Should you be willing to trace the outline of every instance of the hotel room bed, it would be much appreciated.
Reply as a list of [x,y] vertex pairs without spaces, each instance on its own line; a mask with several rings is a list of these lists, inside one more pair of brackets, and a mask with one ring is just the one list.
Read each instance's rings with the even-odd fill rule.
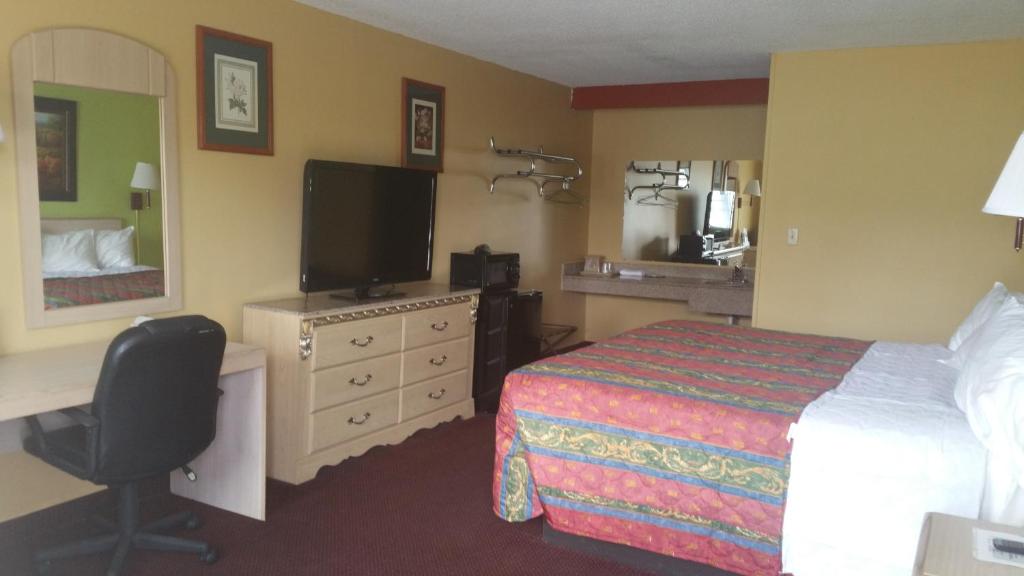
[[963,412],[958,409],[953,397],[958,371],[942,363],[953,355],[945,346],[879,342],[873,345],[836,388],[809,405],[792,431],[793,447],[788,495],[783,531],[783,570],[798,575],[873,576],[903,576],[912,572],[921,525],[927,512],[934,511],[972,518],[978,516],[985,479],[986,451],[972,431]]
[[[121,218],[43,218],[40,223],[43,236],[43,257],[44,309],[51,310],[66,307],[158,297],[164,296],[164,271],[155,267],[137,264],[132,246],[134,229],[123,229]],[[46,238],[90,231],[92,236],[67,243],[53,243],[52,253],[48,252]],[[104,258],[99,255],[100,235],[106,233],[116,233],[119,238],[104,245],[104,256],[112,261],[109,265],[103,263]],[[75,263],[73,267],[62,266],[47,270],[46,263],[52,259],[60,264]]]
[[107,269],[99,273],[44,278],[44,301],[46,311],[64,307],[157,297],[164,296],[164,271],[150,266],[135,266],[115,271]]
[[[774,575],[795,565],[798,575],[840,574],[803,563],[807,548],[834,541],[826,527],[847,526],[835,532],[850,539],[836,547],[856,547],[874,511],[886,511],[886,501],[873,501],[852,527],[841,517],[862,500],[925,491],[911,504],[888,511],[906,518],[891,529],[900,536],[883,550],[897,552],[894,564],[913,558],[916,542],[906,543],[907,526],[920,521],[926,508],[956,512],[980,497],[980,478],[963,473],[927,486],[932,476],[968,464],[983,472],[984,451],[972,438],[963,416],[948,411],[952,384],[944,373],[941,386],[930,386],[942,368],[932,347],[918,354],[922,371],[904,381],[885,379],[902,374],[894,359],[915,354],[894,344],[812,336],[682,321],[666,321],[635,330],[584,349],[527,366],[508,375],[498,415],[493,493],[496,514],[512,522],[542,515],[556,530],[653,551],[744,575]],[[791,478],[789,428],[800,418],[792,433],[807,438],[805,451],[796,450]],[[954,504],[943,501],[950,486],[975,489]],[[905,489],[862,486],[896,477]],[[914,419],[941,424],[919,428],[927,438],[917,438],[911,423]],[[857,444],[865,429],[879,430],[866,445]],[[900,451],[932,450],[925,456],[904,459]],[[848,419],[847,407],[859,404],[861,418]],[[873,404],[888,402],[889,409],[878,411]],[[847,503],[821,508],[819,502]],[[923,457],[927,466],[925,475],[918,467]],[[910,408],[927,401],[927,410]]]

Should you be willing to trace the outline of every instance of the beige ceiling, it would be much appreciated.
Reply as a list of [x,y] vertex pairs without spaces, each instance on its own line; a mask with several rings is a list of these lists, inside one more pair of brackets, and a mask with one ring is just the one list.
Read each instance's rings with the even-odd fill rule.
[[621,84],[755,77],[767,77],[770,53],[854,47],[963,42],[1024,37],[1024,0],[658,0],[631,2],[619,0],[300,0],[296,1],[500,65],[570,86]]

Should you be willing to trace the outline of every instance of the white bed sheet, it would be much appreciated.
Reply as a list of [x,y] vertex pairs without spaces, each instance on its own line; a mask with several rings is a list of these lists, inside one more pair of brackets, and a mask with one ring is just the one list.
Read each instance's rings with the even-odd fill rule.
[[78,278],[125,274],[153,270],[158,270],[155,267],[146,265],[132,265],[134,266],[116,267],[109,267],[104,269],[91,271],[61,271],[43,272],[43,279],[62,278]]
[[837,387],[810,404],[790,431],[793,444],[789,485],[784,519],[782,548],[783,570],[798,576],[906,576],[912,573],[921,525],[927,512],[935,511],[977,518],[981,502],[985,476],[986,451],[972,432],[964,414],[957,409],[953,397],[957,371],[939,361],[952,355],[944,346],[883,342],[874,344]]

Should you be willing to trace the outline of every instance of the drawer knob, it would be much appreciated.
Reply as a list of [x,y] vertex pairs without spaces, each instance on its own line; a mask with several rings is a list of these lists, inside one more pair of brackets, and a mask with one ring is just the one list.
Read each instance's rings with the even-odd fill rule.
[[350,344],[360,347],[365,347],[372,343],[374,340],[373,336],[368,336],[361,340],[354,338],[350,340]]
[[363,380],[358,380],[354,377],[349,379],[349,384],[357,386],[364,386],[369,383],[372,379],[372,374],[367,374]]
[[447,390],[443,388],[438,392],[432,392],[428,393],[428,397],[436,400],[440,399],[445,395],[446,391]]
[[359,419],[354,418],[356,417],[350,417],[348,420],[348,424],[361,425],[368,421],[371,415],[371,412],[367,412]]
[[448,359],[447,355],[443,354],[440,359],[430,358],[429,362],[435,366],[442,366]]
[[448,321],[443,321],[439,323],[432,323],[431,328],[436,331],[444,331],[449,325]]

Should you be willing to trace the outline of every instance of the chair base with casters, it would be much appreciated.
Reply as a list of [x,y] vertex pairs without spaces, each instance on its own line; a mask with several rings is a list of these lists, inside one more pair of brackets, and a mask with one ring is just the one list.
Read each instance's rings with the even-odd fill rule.
[[221,392],[217,387],[226,339],[222,326],[202,316],[185,316],[148,321],[124,331],[110,343],[97,383],[90,412],[77,407],[59,410],[74,423],[68,427],[45,431],[36,416],[26,417],[32,434],[24,442],[26,451],[78,478],[117,489],[119,502],[117,523],[100,521],[111,532],[39,552],[34,555],[36,570],[44,573],[51,561],[114,550],[108,576],[118,576],[131,549],[190,552],[209,564],[218,558],[208,543],[183,539],[158,533],[180,527],[198,527],[198,520],[192,513],[181,513],[141,526],[139,520],[139,481],[164,475],[179,468],[187,471],[190,479],[196,479],[187,466],[211,444],[215,438],[217,408]]
[[[139,527],[139,482],[129,482],[110,486],[117,490],[118,507],[116,524],[101,517],[93,519],[110,533],[92,537],[39,551],[34,556],[36,573],[46,573],[52,561],[114,550],[114,556],[106,575],[115,576],[120,573],[128,553],[132,548],[152,550],[194,553],[204,562],[211,564],[217,560],[217,552],[208,543],[169,536],[157,533],[182,528],[194,529],[200,525],[198,517],[190,512],[181,512]],[[83,459],[89,439],[89,428],[95,425],[91,415],[78,409],[61,410],[80,425],[48,432],[44,432],[35,416],[28,420],[33,433],[25,442],[26,450],[75,475],[79,475],[85,463]]]
[[216,550],[205,542],[174,537],[158,533],[183,528],[194,529],[200,526],[199,518],[192,512],[182,512],[139,526],[139,506],[138,483],[130,483],[118,487],[118,520],[116,524],[101,518],[94,519],[113,532],[38,551],[34,556],[34,562],[37,573],[46,574],[52,561],[105,552],[113,550],[114,555],[106,575],[113,576],[120,574],[129,551],[134,548],[138,549],[192,553],[197,555],[201,561],[211,565],[218,557]]

